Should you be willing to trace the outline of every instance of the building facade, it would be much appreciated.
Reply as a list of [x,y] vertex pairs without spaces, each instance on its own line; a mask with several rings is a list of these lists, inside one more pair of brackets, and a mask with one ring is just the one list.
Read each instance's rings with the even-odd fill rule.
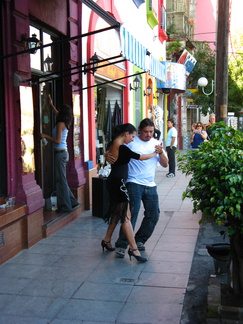
[[[113,128],[117,123],[130,122],[137,126],[142,118],[148,117],[154,120],[157,129],[161,132],[159,139],[163,141],[166,135],[166,121],[168,116],[167,101],[167,89],[173,87],[185,92],[185,67],[178,63],[180,74],[166,62],[166,3],[162,0],[122,0],[54,0],[50,2],[46,0],[1,1],[1,14],[2,18],[0,45],[1,66],[0,79],[1,84],[0,115],[1,152],[0,157],[0,205],[4,206],[6,197],[15,197],[16,206],[0,209],[0,264],[23,249],[29,247],[60,228],[80,215],[84,209],[92,209],[92,179],[97,176],[97,171],[105,165],[104,153],[111,138]],[[50,95],[56,108],[63,103],[69,104],[73,109],[74,121],[68,136],[69,162],[67,168],[67,177],[70,188],[81,204],[75,211],[66,215],[57,215],[51,211],[51,199],[55,192],[55,168],[52,144],[41,141],[40,132],[51,135],[55,122],[48,99]],[[170,81],[181,79],[179,83]]]

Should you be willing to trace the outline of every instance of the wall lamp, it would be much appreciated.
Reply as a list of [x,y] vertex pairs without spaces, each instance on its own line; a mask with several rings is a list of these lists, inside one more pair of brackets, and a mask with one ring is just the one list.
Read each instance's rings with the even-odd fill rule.
[[150,85],[146,88],[147,92],[147,95],[145,91],[144,89],[144,96],[150,96],[152,91],[152,87]]
[[38,47],[41,43],[40,40],[38,40],[36,36],[37,36],[36,34],[32,34],[32,36],[28,38],[26,34],[22,34],[21,40],[25,47],[28,47],[29,51],[31,54],[35,54],[37,51]]
[[[90,63],[86,64],[85,62],[84,67],[84,74],[89,73],[93,74],[94,76],[94,74],[97,70],[98,65],[99,61],[99,59],[96,53],[94,53],[94,54],[90,59]],[[87,69],[88,64],[89,66]]]
[[47,56],[45,60],[44,61],[44,68],[45,72],[52,72],[52,69],[53,61],[51,57],[50,58],[48,53]]
[[131,90],[135,90],[135,91],[139,88],[140,82],[140,81],[137,76],[136,76],[134,80],[133,81],[133,87],[132,87],[130,82],[130,92]]
[[214,90],[214,85],[215,81],[213,79],[211,85],[212,89],[211,87],[211,92],[207,93],[204,90],[204,86],[205,88],[208,84],[208,80],[204,77],[200,77],[202,78],[199,78],[198,83],[198,87],[199,85],[202,89],[202,92],[205,93],[203,94],[208,96],[212,94]]

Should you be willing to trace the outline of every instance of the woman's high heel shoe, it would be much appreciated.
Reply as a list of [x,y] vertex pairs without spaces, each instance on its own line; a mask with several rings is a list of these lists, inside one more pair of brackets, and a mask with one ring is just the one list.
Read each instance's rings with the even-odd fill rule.
[[135,257],[138,262],[146,262],[147,260],[148,259],[139,255],[135,255],[134,252],[135,251],[139,250],[137,249],[130,249],[129,248],[128,253],[131,261],[131,256]]
[[113,248],[110,242],[111,241],[107,242],[103,240],[101,242],[102,249],[103,247],[103,253],[105,248],[106,250],[110,251],[114,251],[116,249],[114,248]]

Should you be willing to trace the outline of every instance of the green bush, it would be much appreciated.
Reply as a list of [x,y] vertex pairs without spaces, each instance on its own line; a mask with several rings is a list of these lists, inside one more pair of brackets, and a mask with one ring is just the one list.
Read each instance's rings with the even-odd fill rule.
[[[227,233],[230,237],[231,255],[231,259],[233,262],[233,290],[236,295],[243,294],[243,133],[230,127],[226,126],[224,122],[220,122],[210,126],[212,131],[210,141],[202,143],[198,150],[190,150],[184,155],[178,155],[178,168],[187,175],[191,175],[191,178],[182,198],[191,198],[193,202],[193,212],[202,211],[202,219],[209,219],[214,221],[219,225],[224,225],[228,228]],[[231,281],[229,276],[228,283],[230,285]]]

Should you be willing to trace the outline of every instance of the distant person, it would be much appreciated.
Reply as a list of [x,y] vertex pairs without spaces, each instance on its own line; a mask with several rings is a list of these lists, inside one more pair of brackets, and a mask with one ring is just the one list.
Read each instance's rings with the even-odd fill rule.
[[194,149],[198,149],[201,144],[206,140],[208,136],[206,130],[205,132],[204,127],[202,123],[200,122],[198,122],[196,126],[196,128],[193,132],[192,136],[191,137],[191,148]]
[[125,183],[128,177],[128,164],[130,159],[141,160],[146,160],[150,159],[156,155],[155,147],[150,147],[150,154],[139,154],[134,152],[124,144],[128,144],[133,141],[136,134],[136,129],[132,124],[126,123],[115,127],[114,138],[109,148],[109,152],[116,161],[111,166],[111,172],[107,180],[110,203],[108,214],[104,219],[108,221],[109,225],[105,236],[101,243],[102,248],[110,251],[115,250],[110,243],[112,235],[119,221],[121,221],[121,226],[129,244],[129,248],[128,253],[131,260],[131,256],[135,257],[140,262],[144,262],[148,260],[141,256],[136,243],[132,225],[131,222],[131,216],[129,203],[130,201],[129,195]]
[[210,126],[212,126],[216,121],[216,115],[214,114],[210,114],[209,119],[209,123],[205,125],[206,129],[206,130],[208,137],[207,139],[210,140],[210,138],[212,135],[212,131]]
[[197,123],[193,123],[191,126],[191,130],[192,132],[190,136],[190,149],[191,147],[192,137],[196,129],[196,127]]
[[169,162],[169,173],[165,176],[170,177],[175,177],[175,169],[176,165],[175,158],[175,153],[177,146],[177,131],[175,127],[174,128],[174,123],[173,119],[168,119],[167,124],[168,129],[167,138],[165,144]]

